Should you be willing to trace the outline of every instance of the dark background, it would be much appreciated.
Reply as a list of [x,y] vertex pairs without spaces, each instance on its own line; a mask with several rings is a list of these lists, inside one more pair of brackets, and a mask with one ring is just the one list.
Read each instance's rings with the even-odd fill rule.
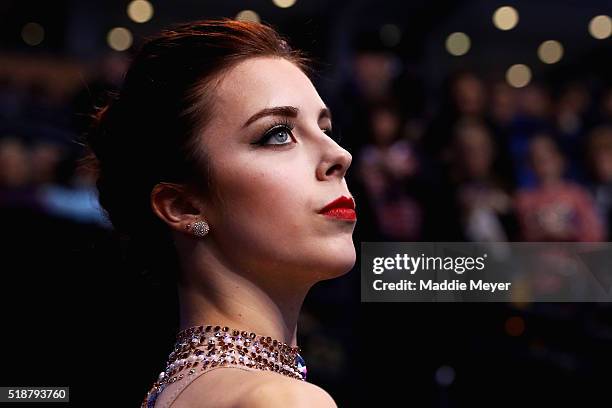
[[[611,14],[612,5],[605,1],[410,1],[297,1],[293,7],[281,10],[270,1],[153,1],[154,18],[140,25],[126,16],[127,1],[2,1],[0,7],[0,223],[2,227],[2,333],[0,386],[70,386],[72,406],[137,406],[164,365],[178,325],[174,287],[141,271],[113,236],[110,227],[96,208],[92,175],[75,168],[84,151],[74,141],[88,123],[84,115],[105,100],[105,91],[118,89],[129,59],[143,38],[172,23],[210,17],[231,17],[249,7],[317,60],[314,83],[334,113],[334,127],[354,159],[347,182],[357,201],[359,219],[354,237],[358,251],[362,241],[465,241],[492,238],[506,240],[608,240],[610,236],[610,127],[612,119],[612,39],[594,39],[588,32],[589,21],[596,15]],[[612,356],[612,316],[609,304],[401,304],[368,304],[359,302],[359,264],[345,277],[317,284],[306,299],[298,333],[312,382],[326,389],[340,406],[363,406],[365,398],[380,406],[560,405],[608,406]],[[554,218],[562,227],[568,222],[570,236],[525,231],[531,212],[561,211],[546,205],[519,211],[515,205],[522,193],[539,190],[541,183],[529,164],[531,140],[542,133],[554,142],[553,155],[564,158],[563,178],[586,203],[572,208],[572,200],[559,199],[571,215]],[[475,210],[460,197],[474,197],[474,185],[486,193],[501,192],[509,208],[487,210],[494,222],[474,233],[467,215]],[[496,29],[490,21],[494,11],[505,4],[517,8],[521,20],[509,32]],[[530,66],[533,76],[529,85],[516,89],[505,84],[505,69],[518,62]],[[131,30],[135,43],[126,51],[112,51],[106,43],[107,32],[118,25]],[[365,177],[380,152],[396,151],[398,167],[374,180]],[[560,40],[566,52],[557,64],[539,62],[536,51],[542,40]],[[459,30],[472,38],[469,53],[455,58],[444,49],[445,37]],[[36,45],[28,45],[22,30],[29,21],[44,27],[44,39]],[[484,175],[474,177],[467,164],[475,157],[487,157],[487,145],[494,151]],[[598,216],[587,228],[576,226],[590,213]],[[594,144],[596,130],[603,142]]]

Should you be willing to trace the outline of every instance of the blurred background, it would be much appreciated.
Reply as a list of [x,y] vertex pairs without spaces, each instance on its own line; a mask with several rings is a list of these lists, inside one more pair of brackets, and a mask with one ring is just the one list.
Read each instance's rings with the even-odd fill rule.
[[[119,89],[131,57],[145,38],[170,24],[203,18],[227,17],[268,22],[316,60],[315,85],[334,114],[334,131],[354,157],[347,179],[360,213],[354,239],[358,250],[362,241],[609,241],[612,229],[612,4],[606,0],[512,1],[377,1],[281,0],[175,1],[1,0],[0,9],[0,217],[4,233],[2,256],[2,386],[71,386],[71,406],[137,406],[165,364],[178,323],[174,289],[139,270],[112,235],[111,228],[97,205],[94,175],[76,166],[84,152],[78,139],[89,123],[89,115],[107,100],[107,92]],[[340,406],[362,406],[365,397],[387,406],[457,407],[471,405],[581,402],[582,406],[608,406],[612,358],[612,308],[607,304],[460,304],[361,304],[359,297],[359,263],[347,276],[318,284],[307,298],[298,332],[312,382],[327,389]]]

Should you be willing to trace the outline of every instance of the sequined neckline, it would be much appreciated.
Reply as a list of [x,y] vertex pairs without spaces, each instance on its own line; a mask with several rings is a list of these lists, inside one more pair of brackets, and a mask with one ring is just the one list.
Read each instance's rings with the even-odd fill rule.
[[257,335],[253,332],[243,331],[219,325],[205,325],[187,328],[177,333],[175,346],[168,359],[166,369],[162,371],[143,402],[142,407],[153,407],[158,396],[167,385],[180,380],[186,376],[193,376],[199,371],[204,371],[212,367],[227,366],[243,366],[268,371],[273,371],[292,378],[305,381],[307,373],[306,364],[300,353],[301,349],[297,345],[293,347],[270,337]]

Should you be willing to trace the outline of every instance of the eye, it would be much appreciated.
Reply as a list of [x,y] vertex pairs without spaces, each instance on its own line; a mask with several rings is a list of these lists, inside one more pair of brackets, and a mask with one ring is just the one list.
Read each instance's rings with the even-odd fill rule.
[[278,145],[287,144],[291,137],[291,132],[292,130],[284,126],[277,126],[266,133],[266,135],[261,139],[259,143],[263,145],[267,145],[271,144],[274,145]]
[[265,146],[263,145],[285,145],[291,143],[293,126],[290,124],[285,123],[276,125],[266,132],[262,138],[254,144]]

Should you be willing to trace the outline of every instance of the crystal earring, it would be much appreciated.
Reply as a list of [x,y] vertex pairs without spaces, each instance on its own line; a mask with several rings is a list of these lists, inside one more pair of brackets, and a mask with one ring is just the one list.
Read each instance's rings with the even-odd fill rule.
[[196,236],[201,238],[207,235],[210,229],[209,225],[206,221],[200,220],[201,221],[197,221],[192,224],[188,223],[185,227],[188,231],[192,232]]

